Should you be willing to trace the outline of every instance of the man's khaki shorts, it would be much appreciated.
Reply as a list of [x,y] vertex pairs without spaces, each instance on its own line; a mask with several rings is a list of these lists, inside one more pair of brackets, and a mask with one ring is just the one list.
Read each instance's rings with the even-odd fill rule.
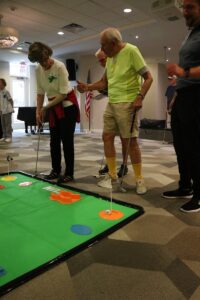
[[138,137],[139,132],[138,127],[138,111],[136,114],[133,127],[132,133],[130,136],[130,132],[133,115],[133,103],[129,103],[125,102],[127,103],[108,103],[106,109],[104,113],[104,130],[103,128],[104,133],[112,133],[116,135],[120,135],[122,138],[137,137]]

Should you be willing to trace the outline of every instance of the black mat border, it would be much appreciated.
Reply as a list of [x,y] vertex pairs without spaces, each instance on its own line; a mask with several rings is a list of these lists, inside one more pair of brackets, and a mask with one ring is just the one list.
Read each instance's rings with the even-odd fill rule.
[[[4,295],[17,287],[30,280],[54,266],[62,262],[83,250],[92,246],[97,243],[102,239],[114,232],[118,229],[129,223],[131,221],[135,219],[144,214],[144,209],[140,206],[121,201],[119,200],[113,199],[113,202],[117,203],[123,206],[126,206],[132,208],[138,209],[138,212],[115,225],[96,236],[69,251],[66,252],[58,256],[52,260],[29,272],[19,277],[0,287],[0,296]],[[82,189],[76,188],[69,185],[65,185],[59,184],[45,180],[43,178],[25,172],[19,171],[13,171],[9,173],[9,174],[19,174],[25,175],[31,178],[36,178],[43,181],[48,182],[54,185],[80,192],[100,198],[104,200],[110,201],[110,197],[103,196],[97,193],[89,192]],[[8,173],[1,173],[0,176],[4,176],[8,174]]]

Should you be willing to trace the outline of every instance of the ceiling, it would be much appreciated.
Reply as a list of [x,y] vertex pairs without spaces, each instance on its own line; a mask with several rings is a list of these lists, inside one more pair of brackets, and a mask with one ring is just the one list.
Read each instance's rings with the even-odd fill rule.
[[[100,0],[0,0],[0,12],[3,16],[2,21],[3,26],[13,27],[18,30],[20,38],[18,44],[11,49],[0,49],[0,61],[27,61],[27,51],[29,44],[35,41],[40,41],[45,43],[52,47],[56,57],[73,57],[77,55],[94,53],[99,47],[99,32],[108,27],[116,27],[120,29],[124,41],[132,43],[138,46],[146,60],[153,62],[163,62],[166,57],[171,61],[177,61],[177,55],[181,42],[186,34],[187,30],[183,18],[175,21],[171,21],[161,20],[158,15],[153,13],[151,7],[153,1],[149,0],[108,0],[104,1]],[[64,30],[65,34],[62,37],[56,34],[65,26],[72,23],[75,23],[84,27],[84,30],[75,33]],[[133,9],[131,14],[124,14],[123,9],[128,7]],[[23,47],[22,52],[15,49],[19,45]],[[166,46],[171,47],[171,51],[165,50]],[[171,2],[168,0],[157,0],[162,1]],[[138,35],[138,40],[134,37]]]

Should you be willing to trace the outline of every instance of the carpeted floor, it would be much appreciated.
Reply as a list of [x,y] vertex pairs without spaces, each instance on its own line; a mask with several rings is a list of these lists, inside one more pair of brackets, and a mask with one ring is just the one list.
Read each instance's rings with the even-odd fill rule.
[[[1,298],[3,300],[103,300],[122,300],[126,299],[135,300],[180,300],[185,299],[196,300],[200,299],[200,214],[183,214],[177,209],[187,200],[168,200],[161,197],[161,193],[165,190],[176,187],[176,182],[178,178],[176,159],[172,145],[150,140],[140,140],[143,160],[143,171],[148,189],[147,194],[140,196],[136,195],[132,169],[129,164],[129,172],[124,181],[128,193],[115,193],[113,198],[143,206],[145,214],[108,237],[96,244],[21,286]],[[96,186],[97,179],[92,175],[97,174],[100,167],[103,155],[103,148],[100,135],[91,134],[87,135],[77,133],[75,140],[76,159],[75,164],[75,181],[72,185],[82,189],[93,191],[103,195],[109,196],[107,192]],[[0,144],[0,173],[8,171],[7,154],[13,157],[11,168],[35,174],[36,164],[36,152],[38,140],[38,135],[26,136],[23,132],[15,131],[12,144]],[[51,169],[49,153],[49,134],[41,135],[38,168],[38,172],[45,172]],[[118,154],[118,164],[121,164],[121,148],[120,141],[116,138],[116,146]]]

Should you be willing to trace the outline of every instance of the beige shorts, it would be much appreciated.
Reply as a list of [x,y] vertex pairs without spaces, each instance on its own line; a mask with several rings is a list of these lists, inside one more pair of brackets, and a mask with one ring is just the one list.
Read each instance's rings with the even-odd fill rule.
[[104,127],[103,131],[106,133],[112,133],[116,135],[120,135],[122,138],[137,137],[138,137],[139,133],[138,126],[138,111],[136,114],[133,127],[132,133],[130,136],[130,132],[133,115],[133,103],[129,103],[125,102],[127,103],[108,103],[106,109],[104,113]]

